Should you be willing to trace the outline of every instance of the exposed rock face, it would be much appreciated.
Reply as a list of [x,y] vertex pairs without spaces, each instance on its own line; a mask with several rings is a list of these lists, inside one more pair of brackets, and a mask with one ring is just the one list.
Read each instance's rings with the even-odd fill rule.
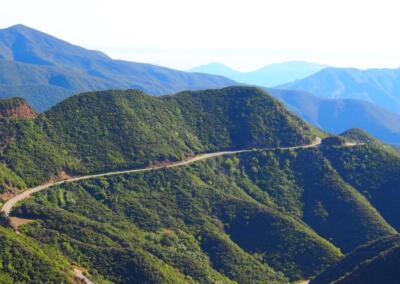
[[1,99],[0,102],[0,118],[31,118],[36,116],[36,114],[26,102],[23,98],[16,97],[14,98]]

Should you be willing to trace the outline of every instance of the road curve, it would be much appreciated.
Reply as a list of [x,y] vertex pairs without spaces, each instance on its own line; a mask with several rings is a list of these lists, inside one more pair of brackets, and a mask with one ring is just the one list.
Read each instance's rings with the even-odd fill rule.
[[274,150],[281,149],[283,150],[298,149],[315,147],[321,144],[321,139],[317,137],[314,142],[306,145],[287,147],[264,148],[262,149],[252,149],[232,151],[224,151],[211,153],[201,154],[195,156],[182,161],[175,162],[167,165],[155,166],[150,166],[145,168],[128,170],[118,171],[75,177],[60,181],[55,182],[51,182],[34,187],[27,190],[15,196],[9,200],[2,206],[1,211],[5,213],[8,216],[15,204],[30,197],[34,193],[41,191],[55,185],[84,180],[101,177],[104,177],[130,173],[144,172],[158,170],[164,168],[172,168],[187,165],[199,161],[220,156],[230,155],[247,152],[257,151]]
[[[1,211],[5,213],[7,217],[14,206],[20,201],[24,200],[28,198],[34,193],[39,192],[52,186],[77,181],[90,179],[94,178],[110,176],[131,173],[151,171],[158,170],[164,168],[172,168],[187,165],[199,161],[220,156],[231,155],[240,153],[267,150],[274,150],[281,149],[283,150],[307,148],[315,147],[321,144],[321,139],[317,137],[313,143],[305,145],[289,147],[281,147],[258,149],[252,149],[232,151],[225,151],[210,153],[202,154],[189,158],[185,160],[172,163],[167,165],[157,166],[152,166],[144,168],[120,171],[116,171],[98,174],[89,175],[77,177],[55,182],[51,182],[31,188],[17,195],[9,200],[2,206]],[[75,276],[83,281],[87,284],[95,284],[91,280],[86,277],[80,269],[74,269]]]

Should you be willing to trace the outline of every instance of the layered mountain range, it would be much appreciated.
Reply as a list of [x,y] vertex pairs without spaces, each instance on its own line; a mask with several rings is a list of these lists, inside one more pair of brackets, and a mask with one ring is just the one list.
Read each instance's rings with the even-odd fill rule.
[[287,89],[291,89],[305,91],[317,96],[324,98],[343,99],[357,99],[369,102],[395,113],[400,114],[400,69],[372,69],[362,70],[351,68],[327,68],[306,78],[282,85],[280,88]]
[[[25,98],[35,111],[43,111],[75,93],[94,90],[117,89],[138,89],[153,95],[169,94],[185,90],[216,88],[239,84],[234,81],[250,84],[274,86],[279,84],[279,88],[291,89],[290,92],[267,89],[271,94],[275,95],[305,120],[331,133],[338,134],[349,128],[361,128],[388,143],[400,144],[399,117],[396,100],[398,80],[397,70],[382,69],[366,70],[335,68],[324,68],[327,66],[303,62],[293,62],[271,65],[253,72],[241,73],[220,64],[212,64],[196,68],[189,73],[147,64],[115,60],[100,52],[85,49],[23,25],[17,25],[0,31],[0,98],[17,96]],[[196,72],[210,73],[201,74]]]
[[281,100],[289,108],[307,121],[329,132],[338,134],[350,128],[360,128],[372,134],[385,142],[396,145],[400,143],[400,96],[400,74],[399,69],[373,69],[361,70],[353,68],[336,68],[303,62],[290,62],[281,64],[272,65],[251,73],[241,73],[220,64],[212,64],[196,67],[192,71],[222,75],[240,82],[261,86],[270,86],[266,90]]
[[236,84],[231,80],[216,75],[192,74],[158,66],[112,59],[102,52],[85,49],[23,25],[18,25],[0,30],[0,98],[5,97],[19,96],[25,98],[36,111],[43,111],[60,101],[73,94],[85,91],[110,89],[114,88],[123,89],[133,88],[145,91],[153,95],[169,94],[185,90],[211,88],[219,88]]
[[244,72],[240,72],[222,64],[218,63],[212,63],[195,67],[190,69],[189,72],[193,72],[218,75],[226,77],[241,83],[252,85],[272,87],[289,82],[303,79],[327,67],[326,65],[301,61],[289,61],[289,62],[270,64],[253,71]]
[[383,141],[395,145],[400,144],[400,115],[391,112],[375,104],[359,99],[334,99],[318,97],[306,92],[302,91],[275,89],[265,89],[280,100],[291,110],[308,122],[333,134],[339,134],[351,128],[360,128]]

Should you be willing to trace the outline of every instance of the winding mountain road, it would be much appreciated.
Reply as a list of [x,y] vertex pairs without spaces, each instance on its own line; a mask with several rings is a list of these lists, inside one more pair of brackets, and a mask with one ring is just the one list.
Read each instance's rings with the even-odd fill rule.
[[241,153],[259,151],[275,150],[279,149],[284,150],[288,150],[308,148],[319,146],[321,143],[321,138],[316,138],[314,142],[306,145],[287,147],[264,148],[262,149],[252,149],[232,151],[225,151],[210,153],[201,154],[187,159],[182,161],[175,162],[167,165],[155,166],[150,166],[145,168],[128,170],[107,172],[98,174],[88,175],[66,179],[61,181],[51,182],[34,187],[22,192],[10,199],[2,206],[1,211],[5,213],[8,216],[14,206],[20,201],[24,200],[28,198],[33,194],[41,191],[56,185],[78,181],[91,179],[95,178],[111,176],[130,173],[134,173],[152,171],[158,170],[164,168],[171,168],[183,166],[199,161],[221,156],[231,155]]
[[[53,186],[72,182],[91,179],[95,178],[111,176],[123,174],[153,171],[165,168],[171,168],[183,166],[199,161],[221,156],[231,155],[248,152],[275,150],[290,150],[310,148],[319,146],[321,143],[321,138],[317,137],[314,142],[306,145],[287,147],[264,148],[258,149],[251,149],[232,151],[225,151],[201,154],[187,159],[185,160],[172,163],[166,165],[154,166],[150,166],[145,168],[128,170],[107,172],[98,174],[88,175],[66,179],[61,181],[51,182],[31,188],[15,196],[9,200],[2,206],[1,211],[5,213],[7,217],[15,205],[20,201],[27,199],[33,194],[49,188]],[[75,268],[74,272],[76,276],[87,284],[94,284],[91,280],[86,277],[81,270]],[[349,147],[356,146],[358,143],[347,143],[342,146]]]

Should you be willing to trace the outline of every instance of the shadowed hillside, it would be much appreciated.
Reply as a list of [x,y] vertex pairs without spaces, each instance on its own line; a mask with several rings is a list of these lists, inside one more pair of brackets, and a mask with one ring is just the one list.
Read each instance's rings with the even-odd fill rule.
[[370,284],[375,283],[385,283],[392,284],[397,283],[400,276],[400,272],[398,266],[400,259],[400,239],[399,235],[392,236],[380,239],[359,247],[341,261],[325,271],[311,282],[312,284],[335,283],[341,284],[348,283]]

